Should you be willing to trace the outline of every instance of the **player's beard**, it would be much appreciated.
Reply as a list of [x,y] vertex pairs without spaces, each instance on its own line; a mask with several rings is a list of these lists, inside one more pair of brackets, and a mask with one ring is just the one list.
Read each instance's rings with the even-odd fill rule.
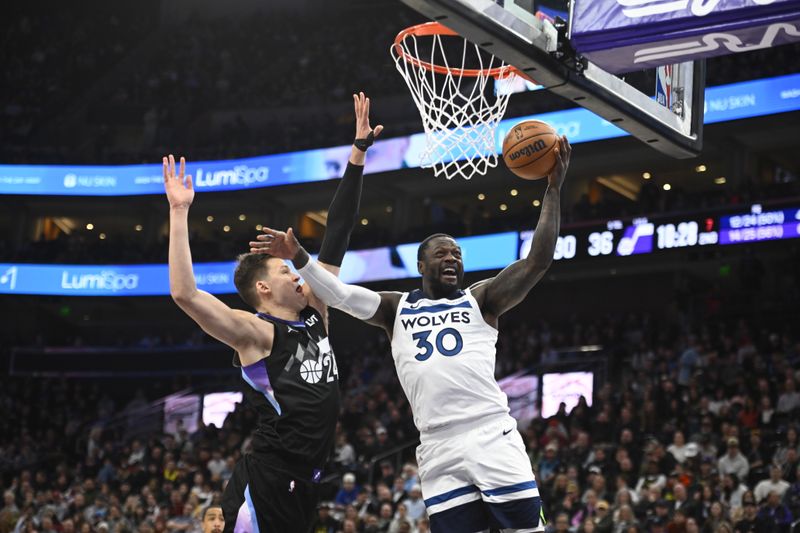
[[463,269],[457,267],[453,267],[456,271],[455,275],[456,279],[455,283],[444,282],[442,269],[439,269],[435,278],[431,280],[431,287],[440,294],[444,295],[448,295],[460,289],[462,285],[464,276]]

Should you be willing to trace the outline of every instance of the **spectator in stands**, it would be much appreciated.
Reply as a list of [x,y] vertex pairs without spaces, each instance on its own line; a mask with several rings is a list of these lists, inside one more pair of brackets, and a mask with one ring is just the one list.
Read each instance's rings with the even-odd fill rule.
[[334,454],[334,462],[342,467],[346,469],[352,469],[356,462],[356,458],[355,451],[352,445],[349,443],[347,434],[344,432],[340,432],[337,436]]
[[[577,526],[587,518],[594,518],[597,516],[598,498],[596,493],[593,489],[589,488],[585,492],[581,499],[581,504],[579,509],[577,512],[573,511],[572,514],[571,523],[573,527]],[[566,508],[564,510],[569,512],[570,509]]]
[[639,526],[639,524],[630,505],[624,504],[619,507],[614,513],[613,518],[613,522],[614,526],[613,530],[615,533],[620,532],[627,532],[630,528]]
[[703,533],[715,533],[721,524],[725,523],[727,520],[727,514],[723,504],[718,501],[714,501],[710,506],[707,513],[703,517],[704,524],[703,529]]
[[639,493],[640,495],[640,499],[635,508],[635,513],[640,522],[647,522],[656,512],[656,505],[661,497],[661,489],[654,486]]
[[545,452],[538,465],[537,474],[538,472],[538,478],[543,485],[549,484],[554,478],[557,472],[560,462],[557,455],[558,451],[558,445],[554,442],[550,442],[545,447]]
[[[783,467],[786,464],[791,462],[796,459],[797,452],[800,447],[798,443],[798,435],[797,430],[794,426],[790,426],[786,432],[785,440],[776,451],[773,457],[773,461]],[[793,460],[790,453],[794,451],[795,457]]]
[[682,431],[676,431],[673,435],[673,443],[666,449],[674,458],[679,463],[683,463],[686,459],[687,444],[686,444],[684,435]]
[[752,396],[747,396],[744,401],[744,405],[740,410],[737,417],[739,426],[747,429],[748,430],[755,430],[758,426],[759,413]]
[[754,430],[750,432],[750,439],[747,456],[748,462],[750,466],[750,472],[749,477],[757,479],[761,479],[767,472],[766,468],[768,460],[766,452],[763,443],[760,430]]
[[796,519],[800,517],[800,466],[797,466],[795,474],[795,479],[787,490],[784,495],[784,502],[789,508],[792,514]]
[[697,338],[693,335],[689,335],[687,346],[681,355],[679,363],[678,384],[682,387],[687,387],[689,383],[695,368],[700,364],[700,354],[701,346]]
[[658,462],[654,459],[652,459],[647,462],[645,473],[639,478],[635,490],[638,494],[642,494],[644,490],[647,490],[655,488],[660,490],[664,488],[666,484],[666,476],[659,471]]
[[671,507],[671,512],[673,513],[679,510],[683,512],[685,516],[698,516],[697,504],[691,499],[688,496],[686,487],[679,483],[676,483],[672,489],[673,497],[673,501]]
[[781,477],[783,473],[780,465],[772,464],[770,467],[770,477],[759,482],[753,491],[757,502],[762,502],[768,497],[770,493],[775,492],[781,499],[791,485]]
[[356,501],[358,495],[359,489],[356,485],[356,477],[353,473],[349,472],[343,475],[342,480],[342,486],[336,495],[335,500],[336,505],[343,507],[351,504]]
[[343,522],[342,533],[358,533],[357,526],[357,520],[350,518],[345,518]]
[[[762,430],[772,430],[775,425],[775,416],[776,412],[768,395],[761,396],[759,411],[758,409],[758,421],[757,419],[758,427]],[[755,432],[755,429],[751,430]]]
[[391,503],[382,503],[380,507],[379,517],[378,522],[378,530],[382,532],[386,532],[390,527],[394,519],[394,513],[393,508]]
[[685,533],[686,527],[686,522],[687,516],[684,510],[678,509],[673,512],[671,516],[668,520],[666,528],[669,533]]
[[406,493],[410,493],[411,489],[415,486],[419,485],[420,483],[417,466],[414,464],[409,462],[404,464],[402,470],[402,475],[404,482],[404,490]]
[[788,508],[782,503],[779,495],[775,492],[770,492],[764,505],[760,509],[757,515],[756,522],[759,530],[777,533],[788,533],[792,522],[792,515]]
[[416,484],[411,487],[408,498],[407,498],[401,502],[406,507],[408,516],[412,521],[416,522],[426,514],[426,509],[423,498],[420,485]]
[[597,502],[596,511],[596,515],[594,519],[595,525],[595,531],[598,533],[611,533],[614,527],[614,523],[612,513],[611,513],[609,504],[606,500],[601,500]]
[[395,477],[395,470],[394,466],[391,461],[384,460],[380,462],[380,482],[381,482],[388,486],[393,486]]
[[4,501],[4,505],[2,509],[0,509],[0,533],[10,533],[14,528],[20,515],[20,510],[15,501],[15,496],[13,490],[7,490],[3,492]]
[[750,533],[758,530],[758,522],[757,518],[758,514],[758,508],[754,500],[751,500],[747,498],[743,498],[743,507],[744,511],[741,517],[734,525],[734,531],[737,533]]
[[570,530],[570,523],[569,516],[565,513],[558,514],[553,522],[547,526],[548,533],[568,533]]
[[739,442],[736,437],[732,437],[727,440],[727,452],[718,460],[718,470],[720,475],[725,475],[731,473],[736,474],[739,479],[746,479],[749,471],[749,464],[745,456],[739,451]]
[[212,476],[221,476],[226,469],[226,462],[222,457],[221,450],[213,450],[212,453],[212,458],[208,461],[207,466],[208,471],[210,472]]
[[800,408],[800,392],[796,392],[796,386],[795,381],[791,376],[784,381],[784,388],[778,399],[776,410],[779,414],[787,415]]
[[593,518],[586,518],[577,530],[577,533],[595,533],[596,529],[596,525]]
[[398,503],[394,517],[389,526],[388,533],[400,533],[404,531],[412,531],[414,526],[413,522],[407,514],[407,509],[404,503]]
[[732,511],[736,511],[742,507],[742,498],[749,488],[741,482],[736,474],[731,473],[723,476],[720,498],[721,502],[726,505],[726,507]]

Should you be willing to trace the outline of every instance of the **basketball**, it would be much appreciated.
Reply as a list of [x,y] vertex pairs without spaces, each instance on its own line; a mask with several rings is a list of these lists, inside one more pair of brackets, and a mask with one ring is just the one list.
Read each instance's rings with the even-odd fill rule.
[[528,180],[535,180],[547,176],[553,169],[557,163],[555,148],[558,143],[558,136],[556,132],[550,125],[538,120],[528,120],[519,123],[512,128],[506,136],[503,142],[503,159],[508,168],[519,177]]

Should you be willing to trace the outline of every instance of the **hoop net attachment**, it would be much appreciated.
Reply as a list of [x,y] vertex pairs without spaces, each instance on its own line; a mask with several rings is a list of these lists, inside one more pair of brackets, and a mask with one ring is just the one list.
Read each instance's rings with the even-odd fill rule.
[[498,162],[495,134],[498,125],[505,113],[511,92],[510,88],[517,76],[518,71],[438,22],[430,22],[407,28],[398,34],[390,50],[397,69],[405,80],[422,120],[425,134],[425,147],[420,156],[420,167],[434,169],[435,176],[444,175],[448,180],[457,175],[469,180],[475,174],[485,175],[489,168],[497,167]]

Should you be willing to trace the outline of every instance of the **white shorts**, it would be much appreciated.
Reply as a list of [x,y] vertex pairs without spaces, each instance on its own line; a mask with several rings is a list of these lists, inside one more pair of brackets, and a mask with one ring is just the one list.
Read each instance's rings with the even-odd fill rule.
[[524,445],[513,418],[505,415],[469,425],[421,434],[421,445],[416,449],[422,490],[433,533],[471,533],[490,529],[522,529],[543,532],[545,523],[538,489]]

